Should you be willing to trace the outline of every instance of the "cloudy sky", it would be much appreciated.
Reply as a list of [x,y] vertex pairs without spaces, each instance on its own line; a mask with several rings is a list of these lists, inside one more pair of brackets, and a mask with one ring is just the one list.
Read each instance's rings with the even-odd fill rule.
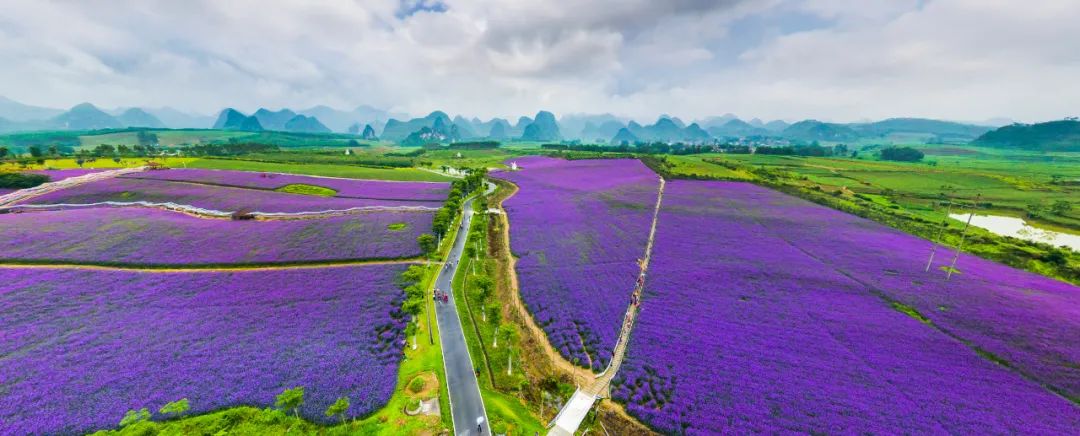
[[648,120],[665,113],[691,119],[731,112],[743,117],[848,121],[899,116],[919,116],[972,121],[998,117],[1032,121],[1080,115],[1080,1],[1072,0],[583,0],[579,1],[379,0],[288,1],[267,0],[101,1],[4,0],[0,21],[0,95],[29,104],[64,108],[86,100],[101,106],[168,106],[211,114],[228,105],[249,111],[262,106],[300,108],[323,104],[346,109],[362,104],[419,115],[436,109],[469,116],[515,116],[546,108],[559,114],[608,112]]

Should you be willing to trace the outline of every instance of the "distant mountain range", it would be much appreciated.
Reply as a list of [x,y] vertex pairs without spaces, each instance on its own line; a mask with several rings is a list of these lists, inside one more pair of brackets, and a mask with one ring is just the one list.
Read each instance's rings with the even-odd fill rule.
[[[403,114],[394,114],[368,106],[361,106],[351,111],[341,111],[325,106],[318,106],[295,112],[289,109],[274,111],[260,109],[253,115],[260,123],[257,129],[253,122],[240,122],[236,115],[246,116],[232,108],[221,111],[217,117],[188,113],[170,107],[154,108],[121,108],[105,111],[89,103],[82,103],[67,110],[39,107],[20,103],[0,96],[0,132],[55,130],[89,130],[136,127],[157,128],[191,128],[208,129],[220,124],[228,124],[230,128],[244,130],[274,130],[311,133],[338,131],[347,132],[351,124],[370,125],[375,129],[381,128],[385,122],[395,116],[402,118]],[[222,115],[233,120],[227,123],[222,120]]]
[[364,105],[351,110],[339,110],[323,105],[297,111],[285,108],[276,111],[262,108],[249,115],[232,108],[223,109],[216,117],[188,113],[171,108],[120,108],[106,111],[86,102],[65,110],[31,106],[0,97],[0,132],[55,130],[92,130],[136,127],[155,128],[207,128],[248,131],[265,130],[310,133],[347,132],[368,140],[380,139],[409,144],[479,140],[550,142],[573,140],[589,143],[685,142],[700,143],[758,138],[780,139],[797,142],[851,142],[863,140],[913,140],[948,143],[974,143],[1002,147],[1020,147],[1052,150],[1071,149],[1080,141],[1080,130],[1075,119],[1030,125],[1014,124],[995,129],[991,126],[920,118],[893,118],[875,122],[843,123],[803,120],[790,124],[781,120],[741,119],[733,114],[708,117],[690,122],[665,114],[649,125],[610,114],[570,114],[560,118],[548,111],[539,111],[534,117],[522,116],[513,122],[503,118],[481,119],[450,115],[437,110],[424,117],[413,118]]

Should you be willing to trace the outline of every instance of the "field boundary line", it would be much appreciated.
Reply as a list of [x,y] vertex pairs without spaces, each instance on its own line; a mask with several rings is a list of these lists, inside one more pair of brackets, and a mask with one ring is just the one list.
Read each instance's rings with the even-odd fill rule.
[[338,261],[299,263],[258,264],[228,266],[230,265],[193,265],[187,266],[171,265],[163,266],[128,264],[108,265],[88,263],[60,262],[16,262],[0,260],[0,268],[5,269],[75,269],[117,271],[135,271],[168,273],[173,272],[213,272],[248,271],[303,269],[334,268],[356,266],[398,264],[423,264],[423,258],[408,258],[406,259]]
[[[316,175],[301,173],[289,173],[274,171],[262,171],[248,170],[207,168],[185,167],[186,168],[170,168],[173,169],[188,169],[206,171],[222,171],[241,172],[260,173],[280,175],[308,177],[328,179],[355,181],[367,181],[397,183],[420,183],[443,184],[449,184],[449,181],[420,181],[398,180],[378,179],[356,178]],[[265,161],[234,159],[216,159],[219,160],[231,160],[247,162],[251,162],[292,165],[309,165],[305,163],[296,163]],[[369,166],[364,168],[389,169],[397,169],[381,167]],[[341,165],[332,163],[321,164],[316,163],[315,165]],[[422,169],[417,167],[407,167],[403,169]],[[436,172],[438,174],[443,175],[443,174]]]
[[[234,212],[222,211],[183,204],[168,202],[132,201],[130,202],[104,201],[91,203],[23,204],[0,206],[0,209],[32,212],[37,211],[59,211],[84,208],[140,208],[155,209],[182,214],[201,219],[232,219]],[[255,211],[247,214],[260,221],[316,219],[376,212],[424,213],[437,211],[438,208],[423,206],[374,206],[360,206],[344,209],[333,209],[321,211],[283,212],[263,212]]]

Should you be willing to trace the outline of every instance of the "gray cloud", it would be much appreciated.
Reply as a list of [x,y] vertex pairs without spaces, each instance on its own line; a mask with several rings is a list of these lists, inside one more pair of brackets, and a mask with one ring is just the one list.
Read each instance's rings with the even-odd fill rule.
[[436,109],[481,116],[528,114],[542,108],[562,112],[611,112],[648,120],[663,112],[688,118],[731,112],[748,117],[854,119],[908,115],[974,120],[1003,115],[1031,121],[1075,115],[1080,91],[1075,79],[1080,71],[1080,28],[1071,22],[1080,14],[1080,3],[1068,0],[1037,0],[1021,3],[1002,0],[871,1],[851,0],[685,1],[622,0],[529,2],[464,0],[398,2],[393,0],[253,1],[52,2],[9,0],[0,21],[0,95],[33,104],[65,107],[87,100],[103,106],[171,106],[208,113],[229,105],[248,110],[261,106],[298,108],[320,104],[349,108],[363,103],[418,114]]

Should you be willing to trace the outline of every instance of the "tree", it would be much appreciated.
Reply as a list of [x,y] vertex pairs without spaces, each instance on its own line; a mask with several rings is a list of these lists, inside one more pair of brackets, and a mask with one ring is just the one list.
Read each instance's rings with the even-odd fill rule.
[[1068,201],[1062,200],[1056,200],[1050,207],[1051,212],[1056,215],[1062,216],[1068,214],[1072,209],[1072,205]]
[[8,156],[10,152],[9,148],[2,146],[0,146],[0,159],[6,158]]
[[482,301],[486,301],[490,296],[494,288],[494,282],[489,276],[485,275],[480,275],[474,279],[474,284],[479,291],[480,295]]
[[39,158],[43,156],[44,154],[42,149],[41,146],[37,145],[31,145],[28,149],[29,152],[33,158]]
[[115,154],[115,147],[111,145],[107,144],[101,144],[96,147],[93,152],[95,156],[102,157],[111,155]]
[[881,151],[881,159],[884,160],[908,162],[916,162],[922,160],[924,156],[924,153],[911,147],[894,147],[896,146],[886,148]]
[[150,419],[151,415],[147,408],[143,408],[138,411],[132,410],[127,411],[122,419],[119,424],[120,427],[123,427],[140,422],[147,421]]
[[444,206],[437,211],[433,219],[432,229],[435,234],[444,235],[449,228],[453,220],[453,212],[448,207]]
[[158,144],[158,137],[156,134],[145,131],[139,130],[136,135],[138,144],[148,147],[154,146]]
[[350,400],[346,397],[339,397],[334,403],[329,406],[325,413],[326,417],[332,417],[338,415],[344,425],[345,413],[350,407]]
[[421,313],[423,306],[423,298],[409,298],[402,304],[402,310],[406,313],[415,317]]
[[171,402],[166,404],[159,409],[159,413],[166,415],[171,414],[175,416],[179,416],[189,410],[190,408],[189,400],[187,398],[183,398],[177,401]]
[[423,267],[419,265],[412,265],[404,271],[401,275],[402,282],[407,286],[410,284],[414,284],[420,282],[424,276],[425,272]]
[[435,236],[425,233],[417,237],[417,242],[420,247],[422,252],[426,255],[431,255],[436,249],[437,242]]
[[56,145],[52,145],[48,147],[48,152],[50,156],[56,156],[60,154],[58,147]]
[[512,324],[506,323],[499,326],[498,331],[498,335],[502,337],[508,348],[508,353],[507,375],[512,375],[512,362],[513,350],[511,346],[517,339],[518,335],[517,331]]
[[275,406],[285,410],[290,409],[294,411],[294,415],[299,419],[298,413],[298,409],[303,403],[304,389],[301,385],[290,389],[286,389],[276,397]]
[[1036,218],[1040,217],[1044,209],[1044,205],[1037,203],[1031,203],[1026,206],[1026,210],[1027,216],[1032,218]]

